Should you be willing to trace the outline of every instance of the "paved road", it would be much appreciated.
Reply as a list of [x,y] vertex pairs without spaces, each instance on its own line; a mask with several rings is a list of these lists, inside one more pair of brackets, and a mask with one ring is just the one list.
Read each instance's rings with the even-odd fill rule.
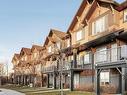
[[1,90],[0,95],[25,95],[25,94],[12,90],[6,89],[0,89]]

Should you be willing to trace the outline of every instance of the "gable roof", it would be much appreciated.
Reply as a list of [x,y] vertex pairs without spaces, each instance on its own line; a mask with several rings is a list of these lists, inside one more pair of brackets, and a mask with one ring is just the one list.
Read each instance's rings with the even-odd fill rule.
[[51,29],[49,33],[48,37],[50,37],[54,34],[58,37],[62,39],[64,37],[68,35],[67,33],[54,29]]
[[12,59],[12,64],[13,62],[13,60],[17,59],[18,61],[20,58],[20,54],[17,54],[15,53]]
[[20,54],[14,54],[14,55],[18,60],[20,58]]
[[17,54],[15,53],[12,60],[15,59],[19,59],[20,58],[20,54]]
[[55,29],[51,29],[48,36],[47,35],[46,39],[44,43],[44,46],[47,45],[48,42],[51,41],[53,43],[57,42],[57,38],[52,38],[52,35],[55,34],[58,38],[62,39],[68,36],[69,34],[66,33]]
[[[103,3],[111,5],[113,5],[113,7],[119,6],[118,5],[118,3],[112,0],[90,0],[93,2],[89,4],[91,4],[91,5],[90,9],[89,9],[87,14],[83,21],[82,22],[83,24],[87,24],[86,21],[87,20],[88,20],[94,11],[96,7],[98,4],[96,3],[99,3],[101,7],[102,3]],[[84,0],[83,1],[80,6],[78,10],[71,23],[67,31],[68,34],[70,30],[72,31],[76,24],[78,20],[77,21],[77,16],[80,17],[84,10],[86,5],[87,5],[87,1],[89,2],[89,0]]]
[[23,52],[24,52],[28,55],[32,54],[31,53],[31,49],[29,48],[24,48],[24,46],[21,50],[20,55],[22,51]]
[[52,43],[55,43],[55,39],[54,39],[50,37],[46,37],[46,39],[44,43],[44,46],[46,46],[50,40]]
[[80,17],[85,8],[85,7],[87,4],[87,0],[83,0],[79,8],[72,21],[67,31],[68,32],[73,29],[76,24],[78,20],[77,21],[77,16],[79,16]]
[[37,49],[39,51],[44,49],[44,47],[42,46],[37,45],[33,45],[31,49],[32,52],[33,49]]
[[115,9],[119,11],[119,12],[127,8],[127,0],[124,1],[124,2],[115,7]]

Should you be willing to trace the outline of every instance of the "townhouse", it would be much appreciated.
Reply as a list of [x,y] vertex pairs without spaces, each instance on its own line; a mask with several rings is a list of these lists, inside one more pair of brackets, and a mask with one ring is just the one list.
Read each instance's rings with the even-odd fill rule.
[[[61,50],[66,48],[69,47],[70,47],[70,37],[67,33],[59,31],[60,30],[51,29],[49,34],[45,41],[44,46],[45,48],[46,46],[46,52],[44,57],[43,55],[43,57],[45,61],[45,65],[43,65],[43,69],[42,70],[43,74],[47,75],[46,76],[47,82],[47,87],[60,88],[61,80],[60,72],[59,71],[61,67],[61,60],[59,59],[63,58],[60,56],[62,56],[62,52],[60,52]],[[64,76],[66,76],[65,74]]]
[[31,49],[29,48],[23,48],[21,49],[20,54],[14,54],[12,61],[14,69],[14,83],[17,84],[23,85],[36,86],[40,86],[38,87],[42,86],[42,73],[41,71],[43,59],[39,56],[43,53],[44,48],[42,46],[34,45],[33,45]]
[[[66,33],[55,29],[51,29],[47,37],[43,46],[38,48],[37,46],[32,46],[32,49],[30,50],[31,60],[27,62],[28,58],[25,62],[24,65],[28,63],[33,64],[32,66],[35,66],[34,71],[30,73],[35,76],[33,82],[37,82],[43,86],[51,87],[55,89],[58,88],[69,88],[73,91],[74,90],[78,90],[95,91],[97,95],[99,95],[102,93],[110,93],[114,94],[119,93],[123,95],[127,89],[127,75],[126,77],[127,71],[127,33],[126,29],[127,25],[127,1],[120,4],[112,0],[83,0],[83,1],[72,21]],[[24,70],[19,67],[19,63],[21,64],[18,57],[14,55],[12,63],[14,63],[15,72],[19,75],[19,69]],[[26,53],[20,53],[21,59]],[[39,73],[35,73],[35,71],[38,72]],[[15,65],[18,64],[18,66]]]
[[[76,62],[73,63],[76,64],[76,67],[79,67],[79,65],[83,65],[83,70],[82,70],[76,74],[74,74],[74,85],[78,85],[82,87],[82,83],[84,88],[92,88],[88,85],[92,84],[97,95],[100,95],[100,92],[109,93],[122,93],[122,95],[124,95],[125,91],[126,89],[127,91],[127,82],[126,73],[127,75],[126,60],[127,56],[126,52],[127,48],[126,41],[126,30],[127,22],[126,24],[127,11],[126,13],[127,2],[125,1],[124,3],[120,4],[112,0],[84,0],[81,5],[72,22],[67,32],[71,34],[71,43],[72,47],[76,49],[76,53],[74,59],[72,60]],[[83,83],[82,80],[82,76],[84,76]]]

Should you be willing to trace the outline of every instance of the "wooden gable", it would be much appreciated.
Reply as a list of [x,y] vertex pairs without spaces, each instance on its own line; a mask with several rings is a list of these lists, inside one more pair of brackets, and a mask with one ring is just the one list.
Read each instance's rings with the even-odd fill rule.
[[[110,0],[95,0],[91,3],[86,3],[87,0],[83,0],[83,1],[77,13],[76,14],[76,15],[73,20],[67,32],[74,32],[77,28],[78,30],[77,25],[79,22],[80,24],[79,28],[87,25],[89,20],[93,14],[94,12],[95,14],[96,9],[97,9],[101,10],[99,11],[107,9],[112,10],[112,8],[115,9],[113,8],[117,6],[117,5],[114,1]],[[83,12],[87,12],[85,13],[83,15]],[[80,16],[79,14],[80,12]]]
[[[75,30],[73,29],[77,27],[75,26],[79,26],[76,24],[80,24],[81,20],[81,17],[84,11],[85,12],[89,9],[87,7],[90,5],[89,0],[83,0],[83,1],[80,6],[78,10],[71,23],[69,27],[67,32],[69,32]],[[85,11],[85,9],[86,9],[86,10]]]
[[31,49],[29,48],[22,48],[20,53],[21,57],[23,55],[30,55],[31,53]]

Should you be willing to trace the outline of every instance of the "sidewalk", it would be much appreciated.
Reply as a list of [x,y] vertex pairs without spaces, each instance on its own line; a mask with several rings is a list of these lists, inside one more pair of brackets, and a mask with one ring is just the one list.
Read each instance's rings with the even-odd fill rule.
[[[56,90],[50,90],[44,91],[32,92],[35,93],[47,93],[50,92],[48,93],[53,92],[57,92],[62,90],[60,89]],[[70,91],[70,89],[63,89],[63,91]]]
[[5,89],[1,89],[0,87],[1,93],[0,91],[0,95],[26,95],[24,94],[13,90]]

